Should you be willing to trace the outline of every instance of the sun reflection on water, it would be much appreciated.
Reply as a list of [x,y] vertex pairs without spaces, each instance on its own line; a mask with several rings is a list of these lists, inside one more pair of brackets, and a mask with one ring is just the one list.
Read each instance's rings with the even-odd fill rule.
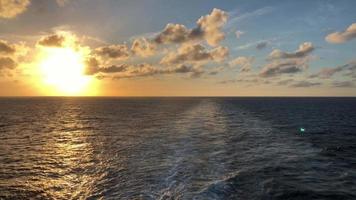
[[[33,176],[25,181],[26,187],[31,189],[36,197],[41,198],[70,199],[84,199],[90,196],[95,189],[95,184],[101,177],[97,172],[96,164],[99,160],[93,156],[93,146],[90,137],[92,131],[84,124],[80,118],[80,109],[70,107],[70,104],[64,104],[56,110],[48,122],[54,124],[48,124],[47,127],[52,127],[55,129],[48,131],[42,139],[43,143],[42,147],[38,149],[38,152],[32,152],[32,166],[28,166],[37,169],[39,175]],[[31,164],[31,159],[26,162]]]

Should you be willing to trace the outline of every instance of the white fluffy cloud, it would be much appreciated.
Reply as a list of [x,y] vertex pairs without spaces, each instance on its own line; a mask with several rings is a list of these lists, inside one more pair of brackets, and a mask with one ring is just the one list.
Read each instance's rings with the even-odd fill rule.
[[225,37],[225,35],[221,30],[225,23],[227,22],[228,16],[226,12],[219,9],[214,8],[210,15],[203,16],[196,22],[199,26],[204,32],[204,37],[209,45],[213,46],[217,46]]
[[225,34],[222,32],[222,28],[227,21],[228,17],[227,13],[219,9],[214,8],[210,14],[203,16],[197,21],[197,27],[193,28],[194,29],[189,29],[183,25],[179,24],[167,24],[164,30],[157,35],[154,40],[157,44],[182,43],[192,41],[205,39],[208,44],[212,46],[216,46],[225,38]]
[[220,62],[224,60],[228,55],[229,54],[229,50],[225,47],[218,47],[213,49],[209,51],[206,50],[205,47],[199,44],[184,44],[176,51],[178,52],[172,52],[168,53],[165,57],[162,58],[161,63],[162,64],[175,64],[187,62],[189,63],[200,62],[213,61]]
[[300,44],[299,48],[294,52],[284,52],[278,49],[272,51],[269,56],[270,59],[277,59],[294,58],[301,58],[306,56],[314,50],[314,47],[312,43],[310,42],[305,42],[301,44]]

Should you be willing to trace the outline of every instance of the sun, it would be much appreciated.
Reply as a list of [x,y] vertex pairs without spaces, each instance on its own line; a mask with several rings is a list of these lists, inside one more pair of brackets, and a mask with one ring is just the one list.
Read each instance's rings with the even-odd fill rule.
[[[56,90],[55,94],[66,95],[82,95],[88,92],[88,88],[92,78],[84,74],[85,70],[84,57],[80,52],[70,47],[64,48],[46,48],[43,52],[41,60],[39,65],[42,76],[43,82],[52,89]],[[53,91],[49,91],[47,92],[53,93]]]

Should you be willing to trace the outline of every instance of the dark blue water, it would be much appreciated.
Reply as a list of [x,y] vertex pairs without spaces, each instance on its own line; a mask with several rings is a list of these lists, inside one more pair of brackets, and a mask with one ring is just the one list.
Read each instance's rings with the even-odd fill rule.
[[[324,199],[356,199],[356,98],[0,98],[0,199],[198,199]],[[306,132],[301,132],[299,128],[305,128]]]

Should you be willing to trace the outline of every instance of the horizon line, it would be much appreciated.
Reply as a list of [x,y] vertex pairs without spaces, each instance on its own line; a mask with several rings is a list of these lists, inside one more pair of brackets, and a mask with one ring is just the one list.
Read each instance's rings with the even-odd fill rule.
[[34,95],[28,96],[24,95],[18,96],[0,96],[0,98],[356,98],[356,96],[236,96],[238,95],[232,96],[225,96],[221,95],[215,96],[206,96],[202,95],[198,96],[181,95],[173,96],[174,95],[168,96],[158,96],[160,95],[154,96],[129,96],[131,95],[123,96],[106,96],[102,95],[96,96],[69,96],[63,95],[65,96],[45,95]]

